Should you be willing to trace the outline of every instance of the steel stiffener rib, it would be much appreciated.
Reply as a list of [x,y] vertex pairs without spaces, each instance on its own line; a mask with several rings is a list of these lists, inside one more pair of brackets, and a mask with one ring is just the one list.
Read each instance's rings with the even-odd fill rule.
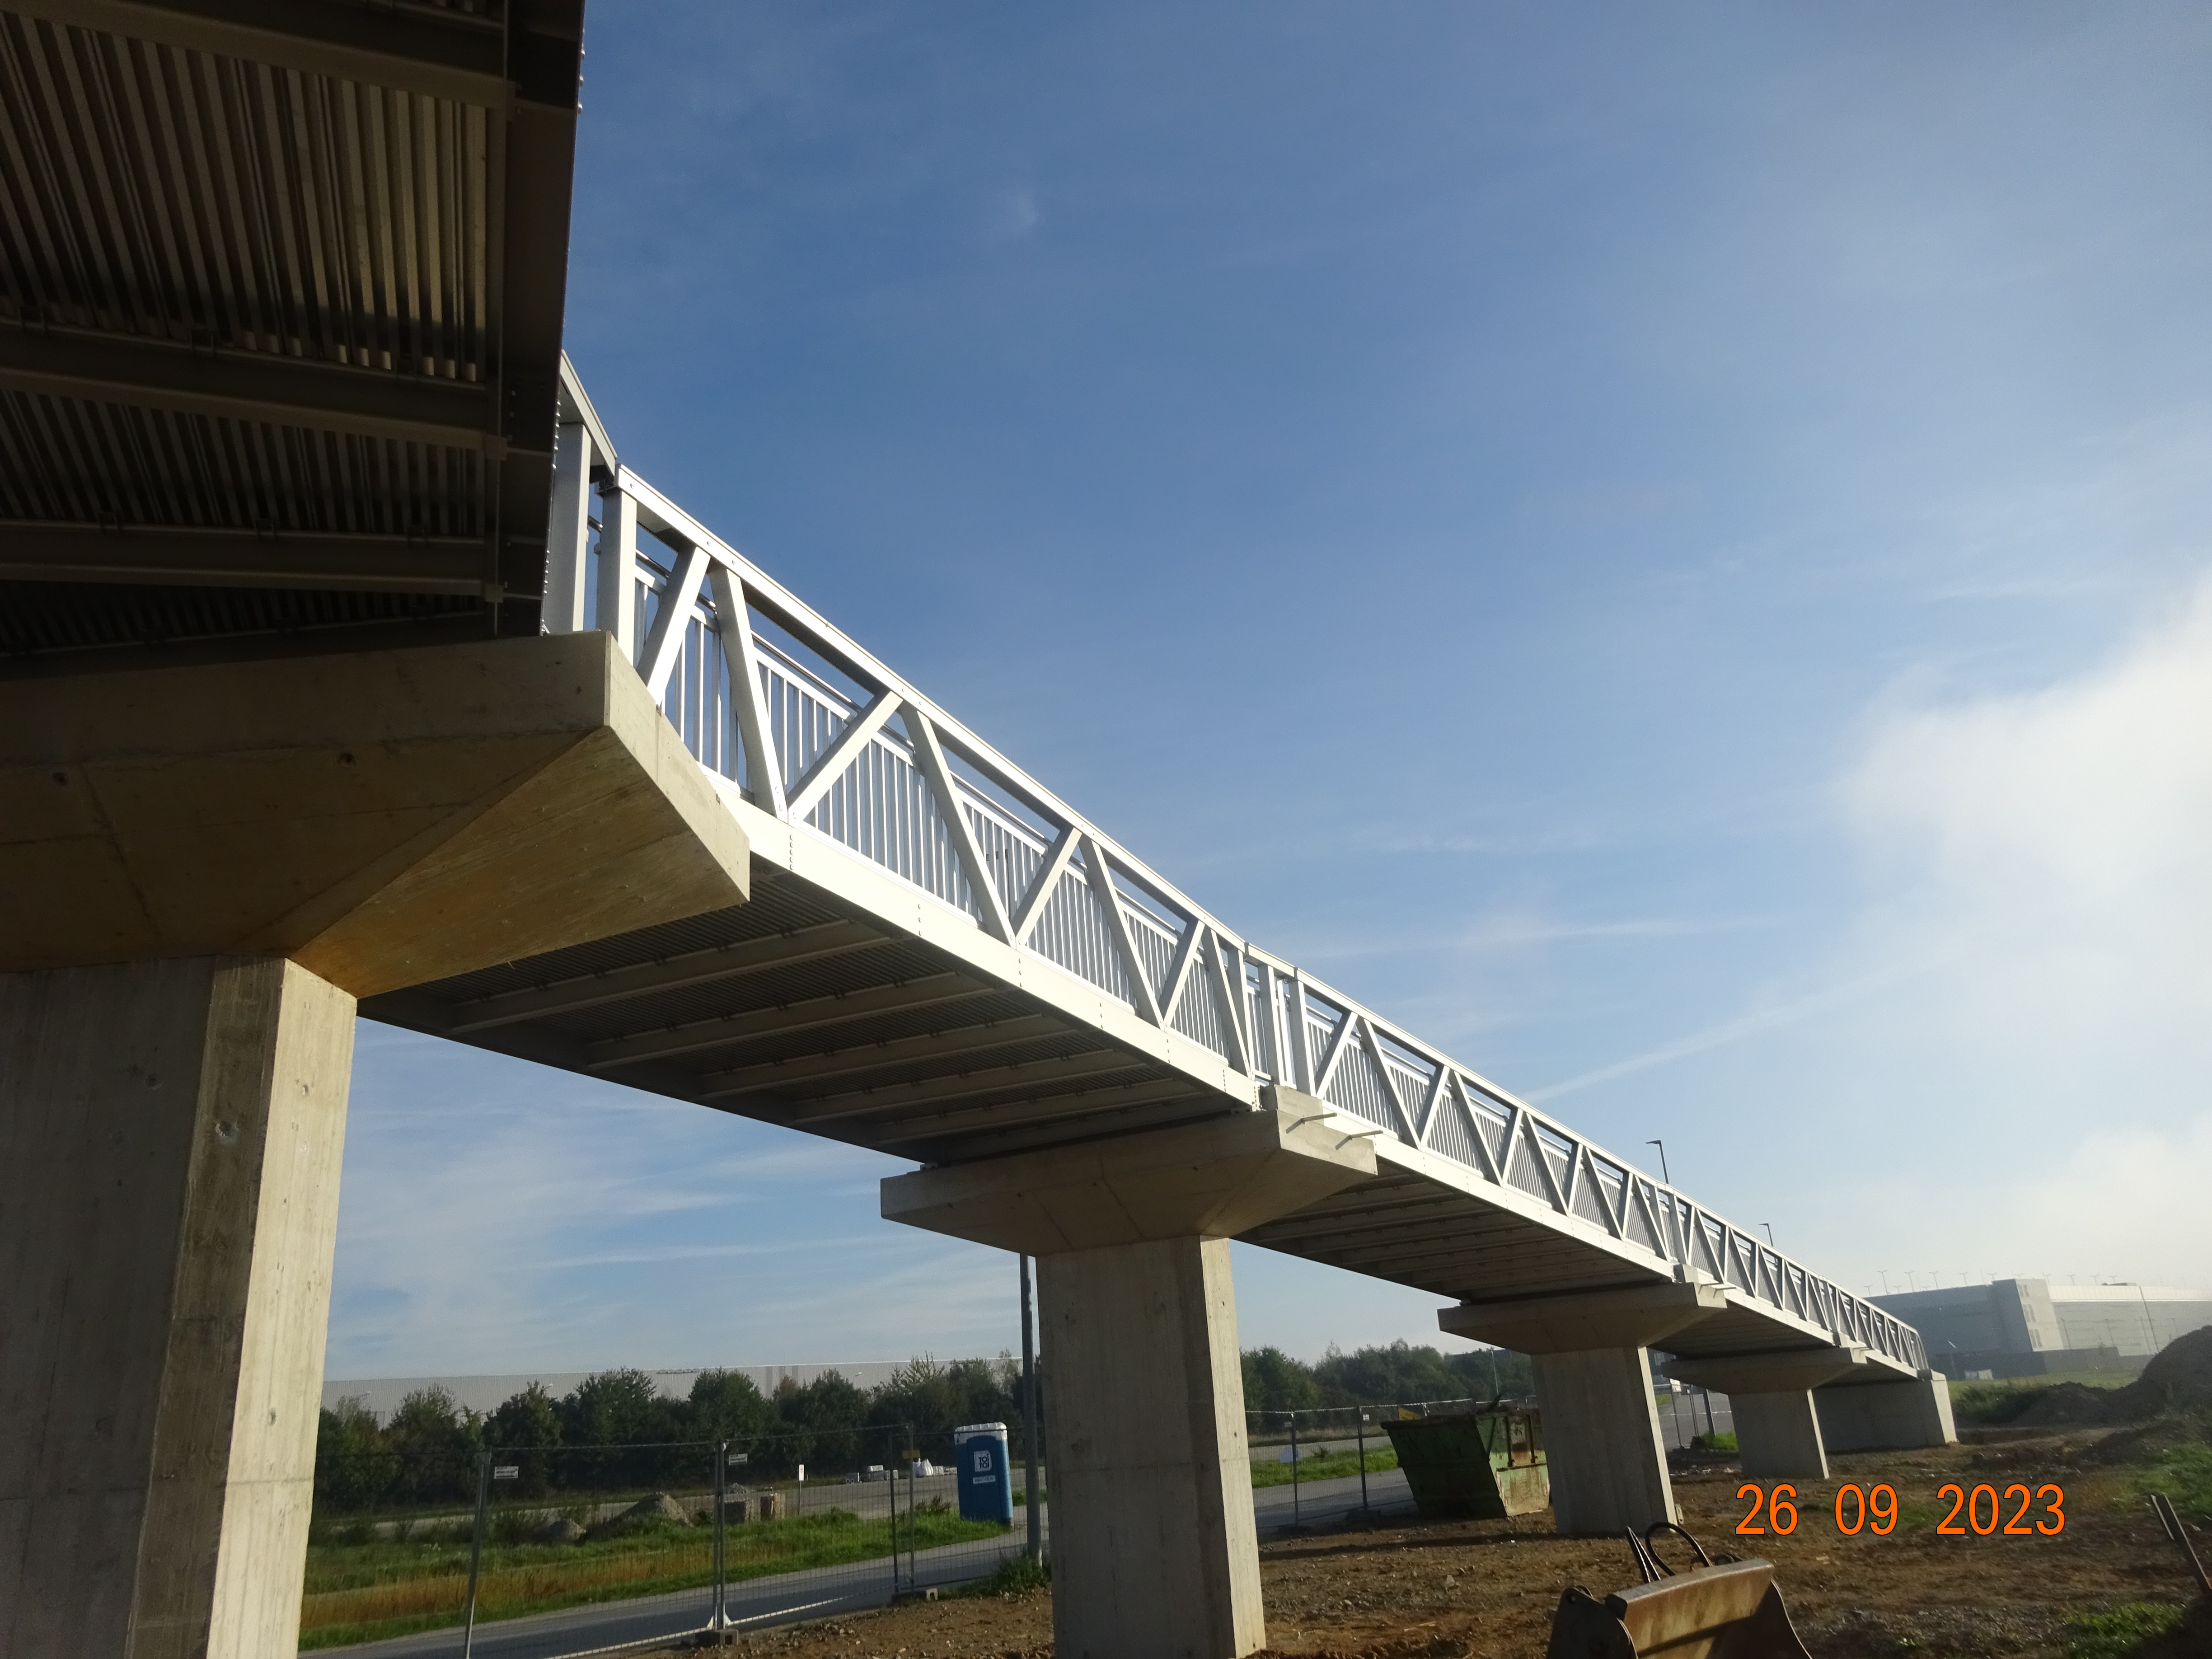
[[527,990],[507,993],[456,1006],[459,1019],[446,1033],[456,1037],[501,1024],[595,1009],[653,994],[720,982],[875,949],[893,942],[883,933],[858,922],[836,921],[766,939],[741,941],[658,962]]
[[817,1054],[736,1068],[716,1074],[717,1086],[702,1091],[700,1097],[720,1099],[858,1075],[897,1065],[994,1053],[1014,1044],[1066,1033],[1065,1023],[1048,1016],[1033,1015],[957,1027],[863,1046],[830,1049]]
[[1000,993],[946,973],[872,989],[836,994],[690,1024],[660,1034],[605,1040],[592,1045],[589,1069],[596,1072],[643,1061],[661,1060],[721,1047],[748,1038],[852,1022],[890,1012],[933,1006]]

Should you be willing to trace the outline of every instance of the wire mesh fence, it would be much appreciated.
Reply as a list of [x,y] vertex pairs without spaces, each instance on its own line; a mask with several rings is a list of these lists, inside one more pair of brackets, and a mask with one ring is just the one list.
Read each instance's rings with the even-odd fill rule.
[[475,1449],[461,1446],[329,1455],[319,1461],[301,1627],[301,1650],[362,1650],[391,1658],[550,1659],[882,1604],[910,1594],[988,1577],[1026,1547],[1025,1492],[998,1436],[839,1427],[715,1442]]

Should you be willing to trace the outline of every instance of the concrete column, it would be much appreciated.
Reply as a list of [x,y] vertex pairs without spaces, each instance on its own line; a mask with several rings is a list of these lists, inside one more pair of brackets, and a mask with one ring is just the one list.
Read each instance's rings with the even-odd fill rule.
[[1051,1405],[1045,1431],[1054,1522],[1055,1651],[1106,1659],[1128,1655],[1243,1655],[1266,1645],[1228,1240],[1188,1237],[1039,1257],[1043,1352],[1051,1358]]
[[1906,1449],[1955,1443],[1957,1438],[1946,1378],[1940,1373],[1925,1370],[1917,1378],[1821,1389],[1814,1396],[1821,1431],[1827,1448],[1838,1452],[1877,1449]]
[[1531,1356],[1546,1450],[1556,1529],[1568,1534],[1617,1534],[1625,1525],[1640,1532],[1656,1521],[1678,1522],[1649,1370],[1647,1349],[1638,1346],[1575,1351]]
[[290,1654],[297,1631],[355,999],[744,902],[750,864],[746,839],[627,664],[601,634],[0,681],[0,1659],[224,1659]]
[[1645,1286],[1462,1304],[1439,1310],[1439,1325],[1445,1331],[1531,1355],[1557,1528],[1562,1534],[1617,1534],[1625,1526],[1642,1531],[1656,1522],[1678,1522],[1649,1368],[1648,1346],[1725,1307],[1723,1288],[1701,1278],[1682,1282],[1658,1281]]
[[1372,1146],[1333,1124],[1321,1103],[1282,1089],[1272,1107],[1164,1131],[917,1172],[882,1183],[885,1218],[1038,1256],[1042,1351],[1051,1380],[1045,1437],[1053,1515],[1055,1649],[1065,1659],[1235,1659],[1265,1645],[1228,1238],[1374,1176]]
[[354,998],[282,958],[199,958],[0,975],[0,1283],[7,1285],[8,1334],[0,1357],[0,1655],[258,1659],[296,1649],[354,1023]]
[[1675,1377],[1729,1396],[1743,1472],[1747,1475],[1826,1480],[1829,1473],[1826,1446],[1811,1390],[1841,1379],[1865,1376],[1868,1350],[1858,1345],[1674,1359],[1668,1369]]
[[1741,1470],[1747,1476],[1826,1480],[1830,1473],[1811,1391],[1729,1394]]

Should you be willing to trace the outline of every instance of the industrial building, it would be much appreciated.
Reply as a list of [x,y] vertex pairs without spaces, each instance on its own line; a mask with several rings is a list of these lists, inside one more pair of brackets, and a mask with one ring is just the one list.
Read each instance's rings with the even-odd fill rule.
[[2183,1334],[2212,1323],[2212,1292],[2128,1283],[2081,1284],[2019,1278],[1872,1297],[1875,1304],[1915,1326],[1923,1334],[1932,1364],[1955,1380],[1983,1371],[1996,1378],[2103,1370],[2140,1370],[2147,1358]]

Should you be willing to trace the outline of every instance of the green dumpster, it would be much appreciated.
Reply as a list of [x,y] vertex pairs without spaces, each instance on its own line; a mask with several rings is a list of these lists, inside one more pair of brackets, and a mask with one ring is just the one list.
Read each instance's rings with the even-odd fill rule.
[[1537,1511],[1549,1504],[1548,1480],[1539,1417],[1533,1412],[1498,1411],[1418,1416],[1409,1412],[1383,1425],[1423,1516],[1500,1518]]

